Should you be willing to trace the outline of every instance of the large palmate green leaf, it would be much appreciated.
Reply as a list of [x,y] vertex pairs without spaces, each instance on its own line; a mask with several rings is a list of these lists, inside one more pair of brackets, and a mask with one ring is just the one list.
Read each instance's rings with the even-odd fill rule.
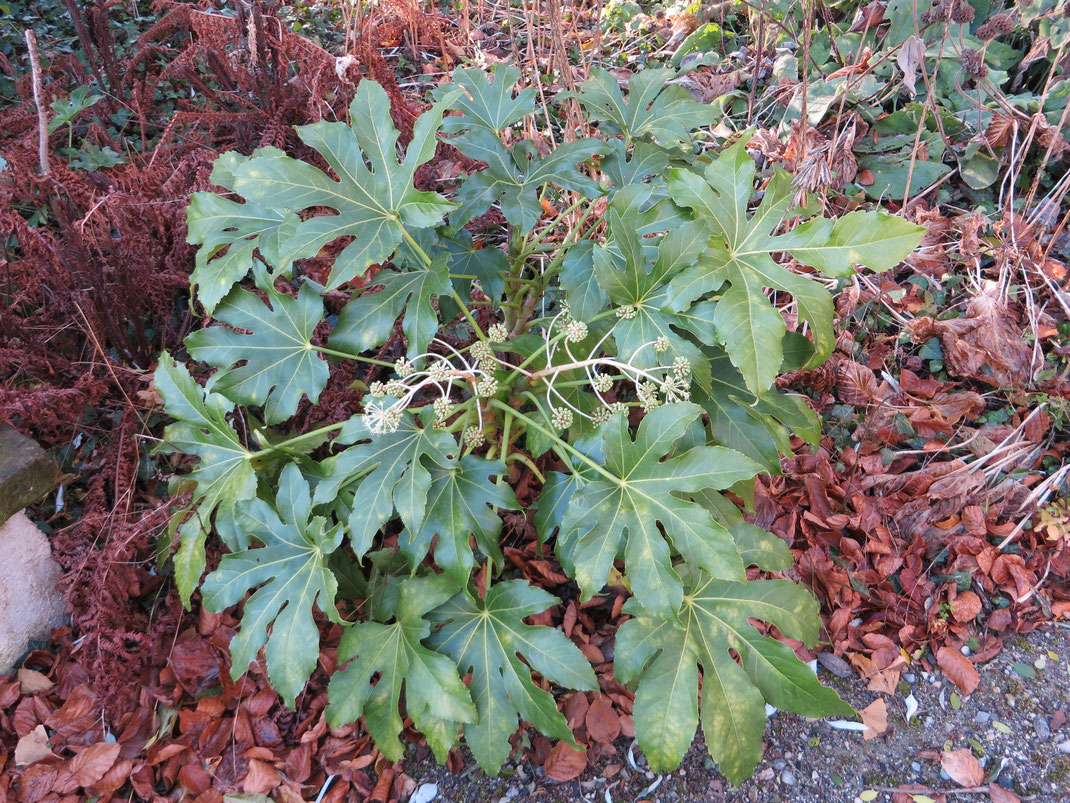
[[[197,288],[197,299],[209,314],[236,283],[245,277],[254,265],[254,254],[258,250],[263,258],[278,270],[286,270],[289,266],[281,256],[288,240],[301,220],[294,211],[273,208],[251,202],[239,203],[211,192],[192,193],[187,213],[188,242],[202,246],[196,251],[195,266],[189,282]],[[235,152],[225,152],[217,158],[211,174],[212,183],[234,191],[234,169],[249,159]],[[271,147],[254,152],[254,157],[265,158],[283,156],[282,152]]]
[[301,140],[319,152],[338,180],[313,165],[287,157],[254,158],[234,168],[236,191],[253,203],[297,212],[313,207],[327,207],[337,210],[338,215],[316,215],[302,222],[288,239],[283,260],[315,256],[322,247],[346,235],[354,238],[334,260],[327,289],[335,288],[361,274],[370,265],[387,260],[403,239],[405,227],[416,229],[436,226],[453,206],[438,193],[418,191],[413,185],[414,171],[433,156],[444,109],[452,97],[447,96],[418,118],[403,163],[397,159],[398,133],[391,122],[389,99],[384,89],[373,81],[361,81],[350,108],[351,124],[323,121],[297,128]]
[[[457,591],[457,585],[441,574],[405,580],[401,583],[395,621],[389,625],[367,620],[346,630],[338,647],[338,663],[355,659],[332,677],[329,686],[328,720],[333,727],[356,721],[361,715],[378,748],[391,761],[401,761],[404,751],[398,736],[404,726],[399,707],[403,688],[405,693],[405,710],[415,726],[425,735],[438,761],[443,762],[457,738],[460,723],[476,722],[477,713],[470,694],[458,674],[456,665],[450,658],[423,645],[431,630],[424,614],[448,601]],[[380,675],[377,683],[370,685],[376,672]]]
[[[445,117],[442,128],[444,134],[452,134],[475,128],[482,128],[496,135],[533,112],[536,89],[528,87],[513,97],[513,92],[521,77],[520,69],[512,65],[500,64],[494,67],[489,76],[485,71],[472,68],[457,69],[451,75],[453,83],[437,88],[433,94],[437,98],[448,98],[452,93],[455,98],[450,105],[451,110],[459,111],[460,115]],[[452,91],[459,87],[465,91],[459,95]]]
[[518,505],[510,485],[497,485],[491,477],[501,477],[508,472],[503,462],[469,455],[449,465],[436,464],[430,467],[431,482],[426,495],[426,512],[418,527],[406,529],[399,541],[402,551],[415,569],[430,549],[432,540],[436,536],[434,555],[436,564],[459,583],[466,581],[474,565],[474,557],[468,541],[473,536],[479,549],[500,567],[505,559],[496,540],[503,524],[496,509],[517,509]]
[[557,553],[581,588],[583,600],[591,597],[605,585],[614,559],[623,552],[626,569],[634,593],[646,609],[669,619],[676,615],[683,597],[682,583],[672,564],[670,544],[691,563],[720,578],[744,579],[744,568],[729,531],[700,506],[681,495],[707,488],[721,489],[759,473],[760,466],[740,453],[721,447],[699,446],[671,457],[676,442],[702,413],[701,408],[691,402],[663,405],[647,415],[641,422],[634,441],[629,437],[626,419],[618,413],[601,428],[605,449],[605,471],[573,494],[563,518]]
[[[722,773],[735,784],[749,775],[761,757],[761,744],[766,722],[764,703],[806,716],[851,715],[854,711],[832,690],[821,685],[812,671],[783,642],[761,635],[748,619],[770,622],[786,635],[812,645],[817,641],[820,622],[817,602],[802,586],[785,580],[734,582],[714,579],[693,568],[683,572],[686,592],[678,623],[654,617],[633,601],[625,609],[636,616],[619,628],[615,648],[615,676],[625,684],[639,679],[634,706],[636,736],[654,771],[669,771],[677,767],[691,744],[698,724],[699,665],[702,670],[701,719],[707,747]],[[739,664],[728,650],[740,656]]]
[[[219,507],[232,514],[235,503],[250,499],[257,493],[257,478],[249,459],[250,454],[226,419],[234,404],[221,395],[204,390],[192,378],[186,368],[165,352],[161,356],[154,377],[154,385],[174,421],[164,429],[162,450],[182,452],[196,457],[198,462],[195,468],[177,479],[184,485],[194,483],[191,506],[172,521],[178,522],[179,548],[174,558],[175,576],[181,599],[186,606],[205,569],[205,540],[211,525],[212,513]],[[187,518],[183,518],[189,511],[196,511]]]
[[668,292],[673,310],[683,310],[703,295],[721,290],[713,321],[718,338],[753,394],[760,394],[770,388],[783,363],[786,328],[783,318],[766,295],[766,287],[790,294],[798,306],[799,317],[810,325],[815,349],[808,367],[822,363],[835,347],[833,298],[820,284],[774,262],[771,253],[787,251],[804,264],[828,270],[831,275],[845,275],[857,262],[880,270],[890,267],[905,257],[919,242],[925,229],[879,212],[855,212],[834,223],[818,218],[785,235],[773,236],[791,205],[791,175],[779,170],[765,187],[763,199],[753,215],[748,216],[748,205],[753,193],[755,166],[742,140],[722,153],[701,175],[680,167],[669,171],[669,193],[674,201],[712,224],[715,230],[707,251],[692,265],[674,278]]
[[258,285],[268,298],[266,303],[253,293],[239,288],[234,288],[216,309],[215,318],[227,325],[207,328],[194,333],[187,338],[186,347],[192,357],[220,368],[210,379],[210,388],[241,404],[263,406],[265,423],[277,424],[293,416],[302,397],[307,396],[314,403],[329,379],[329,367],[312,346],[312,334],[325,315],[321,296],[308,284],[303,284],[297,296],[292,297],[276,291],[262,269],[258,274]]
[[[363,424],[363,415],[359,423],[347,428],[348,439],[367,441],[324,460],[321,465],[324,475],[315,490],[315,502],[327,504],[341,497],[349,508],[347,527],[353,551],[359,559],[371,547],[373,538],[380,528],[397,513],[406,527],[415,530],[421,529],[427,510],[427,499],[432,480],[425,461],[444,469],[452,468],[457,442],[448,434],[432,427],[433,410],[428,406],[421,417],[423,426],[419,426],[416,417],[406,414],[395,432],[373,435]],[[339,445],[345,440],[341,437],[334,442]]]
[[[707,224],[701,220],[680,222],[659,240],[640,240],[641,217],[636,210],[643,197],[639,196],[624,209],[616,202],[609,208],[608,219],[611,237],[605,245],[594,250],[593,262],[598,288],[618,307],[630,306],[634,314],[617,321],[612,331],[620,358],[640,368],[649,368],[657,364],[658,356],[649,345],[657,339],[665,338],[670,346],[667,355],[669,363],[678,356],[690,360],[695,383],[708,389],[711,378],[707,363],[698,347],[677,330],[689,331],[706,343],[713,338],[712,316],[715,307],[707,301],[680,311],[670,309],[667,288],[670,278],[695,261],[705,249],[709,234]],[[586,288],[562,281],[567,291]],[[656,249],[643,244],[656,241]],[[625,201],[623,193],[618,196],[619,201]],[[586,303],[582,294],[579,302]]]
[[578,169],[577,165],[607,151],[607,145],[601,140],[588,138],[562,144],[545,156],[539,156],[531,142],[523,141],[511,148],[505,146],[495,134],[483,128],[474,128],[452,138],[450,142],[464,155],[486,163],[486,168],[469,176],[458,190],[455,201],[460,205],[450,216],[450,223],[456,227],[464,224],[498,202],[506,220],[523,231],[532,229],[544,212],[539,195],[546,185],[577,192],[589,197],[596,197],[603,192],[598,184]]
[[430,265],[424,268],[399,272],[385,270],[378,273],[373,281],[382,286],[381,290],[366,293],[348,303],[342,311],[329,340],[331,347],[358,353],[380,346],[389,338],[397,318],[404,311],[405,316],[402,327],[408,341],[408,356],[414,357],[424,352],[440,325],[437,314],[431,303],[432,296],[451,293],[447,255],[441,254],[435,257]]
[[470,688],[478,713],[478,721],[464,725],[465,739],[478,763],[489,775],[497,772],[510,754],[509,739],[517,729],[517,715],[545,734],[575,744],[571,731],[551,695],[531,682],[531,670],[568,689],[585,690],[597,688],[596,676],[581,652],[560,631],[544,626],[524,625],[523,618],[535,615],[560,602],[556,597],[519,579],[491,585],[482,601],[463,591],[427,617],[442,624],[429,641],[432,647],[453,657],[462,674],[472,673]]
[[205,608],[216,613],[241,601],[251,589],[259,588],[245,602],[240,631],[230,642],[231,672],[235,679],[244,673],[264,644],[268,676],[285,703],[292,708],[316,666],[319,652],[319,631],[312,613],[316,606],[333,622],[343,624],[335,606],[337,580],[327,564],[328,558],[342,540],[342,525],[329,526],[327,518],[313,515],[309,486],[296,465],[290,463],[281,473],[275,507],[258,498],[240,505],[239,521],[250,537],[264,545],[224,556],[218,568],[207,577],[202,588]]
[[647,68],[630,79],[628,83],[628,97],[625,101],[616,77],[604,69],[594,68],[575,96],[585,108],[591,118],[605,122],[611,133],[621,133],[630,140],[639,140],[649,136],[662,146],[671,147],[690,141],[690,131],[715,124],[722,118],[722,112],[712,106],[695,101],[684,86],[668,84],[677,74],[671,68]]
[[507,221],[525,231],[531,229],[543,214],[540,192],[547,184],[593,197],[602,193],[598,185],[575,166],[607,151],[602,140],[590,138],[562,144],[545,156],[539,156],[531,142],[525,140],[510,148],[503,143],[499,135],[506,128],[531,112],[536,90],[528,88],[513,96],[521,72],[513,66],[500,66],[493,73],[493,83],[483,71],[465,69],[454,71],[453,78],[455,83],[437,90],[436,97],[453,93],[450,108],[460,111],[460,115],[447,117],[442,130],[455,135],[449,142],[468,157],[486,163],[486,168],[468,176],[459,189],[455,198],[460,207],[450,215],[451,224],[458,228],[498,201]]

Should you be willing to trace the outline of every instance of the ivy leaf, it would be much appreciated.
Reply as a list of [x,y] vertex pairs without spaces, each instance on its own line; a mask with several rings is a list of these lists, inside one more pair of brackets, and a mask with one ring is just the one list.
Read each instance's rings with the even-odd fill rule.
[[450,222],[455,228],[462,225],[495,203],[500,203],[502,213],[508,222],[524,231],[532,229],[544,213],[539,193],[547,184],[580,193],[587,197],[596,197],[603,192],[598,185],[575,166],[607,151],[607,146],[600,139],[588,138],[561,144],[546,156],[539,156],[530,142],[524,141],[508,149],[495,134],[484,128],[473,128],[451,139],[450,143],[466,156],[487,163],[486,168],[467,177],[457,192],[456,200],[459,206],[451,215]]
[[523,618],[537,614],[560,602],[556,597],[523,581],[513,580],[490,586],[483,601],[474,598],[464,590],[427,617],[443,625],[430,638],[431,647],[452,656],[462,674],[473,673],[470,686],[479,719],[463,728],[468,746],[484,771],[491,775],[496,774],[510,754],[509,738],[517,730],[517,715],[543,733],[575,746],[573,735],[552,696],[531,681],[532,670],[564,688],[587,691],[598,686],[593,671],[581,652],[560,631],[546,626],[524,625]]
[[503,462],[468,455],[449,465],[433,465],[430,469],[431,483],[427,492],[426,512],[421,525],[412,529],[406,529],[399,540],[400,547],[413,568],[418,567],[430,548],[433,536],[437,536],[434,554],[436,564],[459,583],[466,582],[475,564],[468,538],[474,537],[478,548],[501,568],[505,559],[497,543],[502,523],[496,509],[518,509],[518,504],[511,488],[507,484],[498,485],[490,478],[503,476],[508,473]]
[[[444,762],[458,735],[459,722],[476,722],[477,713],[469,691],[458,676],[457,667],[451,659],[422,645],[430,632],[430,624],[425,618],[427,612],[446,602],[456,591],[456,584],[441,574],[402,581],[395,621],[389,625],[367,620],[350,628],[343,633],[338,650],[338,664],[354,659],[331,678],[328,691],[327,719],[334,728],[354,721],[363,715],[365,724],[380,751],[391,761],[400,761],[405,751],[398,736],[404,726],[398,705],[404,688],[406,712],[416,726],[426,737],[438,761]],[[380,676],[374,686],[370,683],[377,672]]]
[[211,378],[210,387],[239,404],[263,406],[265,422],[270,425],[279,423],[293,416],[304,394],[314,403],[329,379],[329,366],[312,347],[311,340],[316,327],[324,317],[323,300],[310,284],[303,284],[296,298],[279,293],[261,268],[257,278],[259,287],[267,296],[266,304],[257,295],[236,287],[217,308],[214,317],[228,327],[212,327],[193,333],[184,341],[191,356],[221,369]]
[[521,71],[513,65],[498,64],[493,67],[490,76],[484,70],[473,68],[456,69],[452,74],[453,84],[436,89],[432,95],[436,98],[445,97],[450,91],[460,87],[465,93],[457,95],[450,105],[450,109],[460,111],[462,115],[445,117],[442,129],[444,134],[452,134],[472,128],[482,128],[497,135],[505,129],[533,112],[536,93],[535,88],[526,88],[513,97],[513,92],[521,77]]
[[258,497],[240,506],[241,521],[249,535],[264,546],[223,556],[218,569],[207,576],[202,589],[205,608],[216,613],[240,602],[251,589],[261,586],[245,603],[240,631],[230,642],[232,678],[240,677],[264,645],[269,680],[290,709],[316,667],[319,651],[319,631],[312,614],[316,606],[334,623],[343,624],[334,603],[338,583],[328,565],[328,557],[339,545],[342,538],[341,524],[329,528],[327,518],[311,516],[312,504],[308,484],[295,464],[288,464],[281,474],[275,507]]
[[616,415],[601,428],[605,445],[605,474],[600,474],[574,493],[563,519],[557,553],[580,586],[585,601],[605,586],[614,559],[623,551],[627,574],[638,599],[647,610],[671,619],[680,607],[683,594],[680,578],[672,566],[670,544],[691,563],[721,578],[744,579],[744,568],[729,531],[714,520],[707,510],[679,494],[710,488],[724,488],[759,473],[760,466],[742,454],[722,447],[700,446],[670,458],[675,443],[703,411],[693,403],[678,403],[661,406],[643,418],[633,442],[623,415]]
[[[301,219],[293,212],[249,202],[239,203],[210,192],[192,193],[187,213],[187,242],[201,246],[196,253],[194,270],[190,277],[190,283],[197,287],[197,298],[209,315],[236,283],[245,277],[254,265],[254,255],[257,250],[268,263],[280,270],[289,268],[281,255],[285,243],[293,234]],[[234,190],[234,169],[249,159],[234,152],[225,152],[217,158],[211,174],[211,183]],[[262,149],[256,152],[261,158],[268,158],[276,149]]]
[[447,254],[438,254],[427,268],[398,272],[382,270],[372,280],[383,288],[376,292],[368,292],[349,302],[342,310],[329,340],[331,347],[353,353],[361,353],[380,346],[389,339],[398,316],[404,311],[405,316],[402,327],[409,343],[407,354],[411,359],[424,352],[440,326],[437,314],[431,302],[433,296],[451,293],[452,288],[449,277]]
[[453,466],[452,454],[456,451],[456,442],[450,435],[431,426],[432,411],[429,406],[422,416],[423,426],[418,426],[415,416],[404,415],[397,431],[373,435],[363,424],[363,417],[347,429],[352,440],[367,440],[321,462],[324,477],[316,487],[315,500],[317,504],[329,503],[343,493],[350,509],[347,525],[353,551],[359,559],[370,549],[375,534],[397,512],[406,527],[419,530],[425,517],[427,496],[431,485],[431,476],[424,459],[444,469]]
[[696,102],[684,86],[667,84],[677,75],[671,68],[648,68],[633,76],[628,83],[628,99],[624,98],[616,77],[602,68],[593,68],[590,78],[583,82],[578,93],[574,95],[585,108],[592,119],[604,121],[611,132],[619,133],[630,139],[639,140],[649,136],[666,148],[690,142],[690,131],[718,123],[723,115],[713,106]]
[[337,177],[337,181],[315,166],[292,158],[255,158],[235,168],[235,189],[250,202],[297,212],[312,207],[327,207],[337,210],[338,215],[316,215],[300,223],[290,238],[283,258],[287,261],[316,255],[322,247],[341,237],[354,237],[335,259],[326,289],[334,289],[362,274],[369,265],[386,261],[402,241],[405,227],[418,229],[436,226],[453,206],[438,193],[417,191],[413,185],[414,171],[433,156],[448,95],[419,117],[403,163],[396,157],[398,133],[390,119],[390,100],[381,86],[373,81],[361,81],[350,108],[350,119],[360,123],[353,127],[345,123],[323,121],[296,128],[303,142],[318,151]]
[[[698,721],[698,665],[702,667],[701,721],[707,747],[722,773],[734,784],[749,776],[760,759],[766,719],[764,703],[810,717],[853,714],[853,709],[841,700],[834,690],[822,686],[813,672],[783,642],[761,635],[748,619],[771,622],[787,636],[814,645],[819,634],[818,604],[801,585],[781,580],[738,582],[716,580],[699,571],[685,572],[686,593],[678,624],[653,616],[638,604],[628,603],[635,618],[623,624],[617,634],[615,674],[625,684],[638,678],[634,709],[637,738],[651,766],[657,773],[674,770],[691,744]],[[742,659],[738,664],[728,650],[734,650]]]
[[256,496],[257,478],[248,458],[250,454],[235,431],[226,421],[226,416],[233,408],[233,403],[221,395],[205,390],[194,381],[186,368],[165,352],[161,356],[154,377],[154,387],[163,399],[167,413],[176,420],[164,429],[162,450],[177,451],[199,458],[196,468],[179,478],[182,483],[196,483],[189,509],[197,512],[183,520],[176,516],[180,545],[174,558],[175,578],[183,604],[188,608],[190,597],[205,569],[205,542],[213,511],[220,507],[231,512],[235,504]]

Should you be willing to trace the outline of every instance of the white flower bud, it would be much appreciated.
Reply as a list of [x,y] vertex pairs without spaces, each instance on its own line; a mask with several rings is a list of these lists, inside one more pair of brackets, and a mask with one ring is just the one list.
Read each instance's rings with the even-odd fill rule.
[[631,305],[623,305],[625,306],[618,307],[615,312],[618,318],[625,320],[631,320],[636,316],[637,312],[635,307]]
[[501,323],[495,323],[490,326],[487,331],[488,338],[491,342],[498,343],[504,343],[508,338],[509,333],[507,327]]
[[400,378],[406,378],[415,372],[415,368],[411,362],[404,357],[400,357],[395,363],[395,371]]

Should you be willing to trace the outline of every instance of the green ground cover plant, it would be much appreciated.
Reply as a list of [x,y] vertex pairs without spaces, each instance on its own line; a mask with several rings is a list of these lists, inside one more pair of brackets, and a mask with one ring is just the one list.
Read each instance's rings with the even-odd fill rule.
[[[397,761],[406,714],[442,761],[461,735],[487,773],[501,769],[520,720],[573,744],[567,722],[532,672],[564,689],[595,689],[597,677],[581,652],[557,629],[524,622],[559,600],[509,573],[502,550],[503,510],[525,513],[586,601],[614,583],[632,594],[618,637],[616,675],[636,690],[634,729],[653,769],[677,767],[701,722],[710,754],[733,783],[749,776],[759,759],[766,704],[811,716],[853,713],[768,629],[812,645],[819,639],[818,605],[804,587],[784,579],[748,579],[748,566],[774,573],[792,565],[782,540],[745,521],[736,503],[759,472],[777,472],[791,434],[816,442],[820,423],[804,400],[774,387],[780,372],[822,364],[834,347],[832,296],[821,283],[772,259],[781,253],[832,278],[893,267],[918,244],[923,229],[895,216],[859,209],[834,221],[801,214],[789,174],[776,169],[758,177],[745,134],[718,154],[696,152],[691,134],[716,123],[720,113],[693,100],[667,67],[642,70],[623,93],[615,77],[596,69],[573,95],[593,136],[570,136],[541,150],[517,131],[537,113],[534,89],[516,90],[520,72],[505,66],[492,73],[457,69],[400,149],[385,91],[371,79],[360,82],[348,121],[299,126],[300,139],[319,154],[327,170],[273,148],[218,157],[211,179],[224,193],[196,192],[189,206],[189,240],[200,246],[193,278],[198,303],[218,322],[187,337],[188,357],[213,369],[202,386],[183,363],[163,354],[154,381],[171,419],[163,448],[194,457],[195,467],[174,481],[192,500],[172,521],[175,578],[185,601],[198,589],[212,612],[245,601],[241,628],[231,645],[232,673],[239,677],[262,651],[271,683],[291,707],[316,667],[320,636],[316,613],[345,626],[327,714],[334,725],[362,718],[383,755]],[[316,404],[334,369],[348,361],[364,364],[377,378],[353,385],[363,412],[316,429],[292,424],[304,402]],[[414,187],[415,170],[432,158],[441,139],[486,166],[461,180],[452,197]],[[299,265],[343,238],[324,285],[302,275]],[[508,482],[515,463],[543,486],[527,511]],[[217,536],[228,551],[205,580],[207,538]],[[788,298],[800,323],[790,332],[780,308]],[[374,265],[382,266],[364,288],[350,289]],[[347,296],[336,317],[324,301]]]

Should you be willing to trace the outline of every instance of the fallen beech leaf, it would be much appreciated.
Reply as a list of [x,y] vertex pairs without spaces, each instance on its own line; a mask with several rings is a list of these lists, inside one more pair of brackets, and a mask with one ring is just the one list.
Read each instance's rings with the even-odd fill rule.
[[242,783],[243,790],[248,794],[266,794],[277,787],[282,781],[281,777],[274,767],[267,763],[258,759],[249,760],[248,773]]
[[964,694],[969,695],[975,690],[980,680],[979,674],[971,661],[955,649],[946,646],[940,648],[937,653],[937,662],[944,673]]
[[994,803],[1021,803],[1020,798],[1014,793],[1001,787],[994,783],[988,785],[990,800]]
[[68,762],[65,768],[66,778],[61,776],[57,781],[56,791],[66,794],[79,787],[89,787],[101,780],[115,763],[119,756],[121,745],[117,742],[102,742],[87,747]]
[[583,772],[587,765],[586,753],[575,749],[563,741],[559,741],[552,749],[544,765],[546,777],[556,781],[567,781],[575,779]]
[[861,717],[866,729],[863,733],[863,739],[868,740],[874,738],[887,730],[887,709],[886,704],[883,698],[879,698],[868,706],[858,712]]
[[959,749],[959,750],[943,752],[941,758],[941,767],[953,781],[964,787],[977,787],[984,781],[984,771],[970,749]]
[[599,695],[590,706],[587,712],[585,721],[589,736],[596,742],[611,743],[620,735],[621,729],[619,717],[609,702]]
[[30,695],[47,690],[53,687],[55,683],[43,674],[37,671],[24,668],[19,668],[17,675],[22,695]]
[[966,591],[958,594],[951,604],[951,611],[954,618],[959,622],[966,623],[974,620],[981,610],[981,602],[977,594],[971,591]]
[[47,731],[43,725],[38,725],[35,729],[21,738],[16,745],[14,757],[16,766],[23,766],[32,764],[50,755],[51,751],[48,742]]

